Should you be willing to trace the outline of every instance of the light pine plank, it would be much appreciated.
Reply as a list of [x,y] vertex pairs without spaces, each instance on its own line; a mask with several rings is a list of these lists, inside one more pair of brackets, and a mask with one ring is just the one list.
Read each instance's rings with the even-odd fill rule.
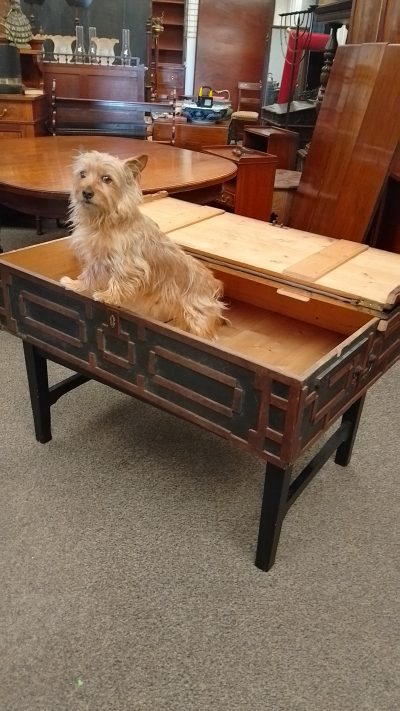
[[332,243],[318,252],[285,269],[282,273],[295,277],[303,278],[313,282],[340,266],[351,259],[358,254],[368,249],[367,245],[355,243],[343,240],[338,240]]
[[145,196],[145,200],[140,207],[141,212],[155,221],[163,232],[170,232],[195,223],[200,223],[205,220],[216,215],[223,214],[223,210],[214,207],[195,204],[169,197],[165,197],[165,194],[156,194],[154,196]]

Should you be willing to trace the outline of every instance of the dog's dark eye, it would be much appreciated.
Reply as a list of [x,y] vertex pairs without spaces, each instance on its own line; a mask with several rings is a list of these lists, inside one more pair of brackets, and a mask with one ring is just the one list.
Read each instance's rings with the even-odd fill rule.
[[79,176],[80,174],[80,178],[85,178],[86,176],[86,171],[82,170],[81,172],[80,170]]
[[106,175],[102,176],[102,181],[107,184],[111,183],[112,181],[111,177],[109,175]]

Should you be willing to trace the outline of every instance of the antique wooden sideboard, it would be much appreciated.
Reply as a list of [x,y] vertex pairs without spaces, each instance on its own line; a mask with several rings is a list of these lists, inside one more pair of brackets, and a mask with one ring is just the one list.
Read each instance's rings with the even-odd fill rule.
[[[351,242],[305,233],[167,197],[145,203],[142,208],[170,237],[207,264],[224,283],[228,322],[222,327],[217,340],[211,342],[124,309],[97,302],[89,296],[64,290],[59,280],[64,274],[74,278],[80,271],[67,238],[11,252],[0,258],[0,321],[3,327],[23,340],[36,436],[43,443],[51,439],[51,406],[64,394],[92,378],[203,427],[266,461],[265,489],[261,509],[256,565],[266,571],[273,565],[284,516],[302,491],[334,451],[336,463],[345,466],[350,458],[365,395],[374,382],[400,357],[400,256]],[[59,362],[77,373],[49,389],[46,361]],[[324,434],[325,443],[292,481],[293,467],[312,444],[319,442]],[[336,430],[326,431],[341,418]]]
[[50,103],[54,83],[55,83],[57,96],[73,98],[124,101],[133,102],[137,101],[141,102],[145,101],[144,90],[145,65],[130,66],[69,63],[43,62],[42,66],[43,76],[43,89]]

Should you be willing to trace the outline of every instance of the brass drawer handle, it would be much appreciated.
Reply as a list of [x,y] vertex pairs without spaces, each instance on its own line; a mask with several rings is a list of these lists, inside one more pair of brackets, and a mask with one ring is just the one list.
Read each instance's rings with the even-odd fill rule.
[[3,118],[7,113],[7,108],[4,108],[0,115],[0,118]]

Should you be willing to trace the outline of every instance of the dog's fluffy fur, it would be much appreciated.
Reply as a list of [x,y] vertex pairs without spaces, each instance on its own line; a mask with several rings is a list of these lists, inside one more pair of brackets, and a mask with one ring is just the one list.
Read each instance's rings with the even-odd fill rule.
[[83,270],[76,281],[64,276],[61,280],[65,287],[80,292],[87,292],[96,300],[130,309],[139,314],[163,321],[202,337],[213,338],[222,322],[222,285],[205,265],[189,255],[162,233],[155,222],[142,214],[139,208],[142,198],[139,177],[147,162],[147,156],[143,155],[124,161],[108,154],[92,151],[78,155],[73,164],[73,184],[70,200],[73,246]]

